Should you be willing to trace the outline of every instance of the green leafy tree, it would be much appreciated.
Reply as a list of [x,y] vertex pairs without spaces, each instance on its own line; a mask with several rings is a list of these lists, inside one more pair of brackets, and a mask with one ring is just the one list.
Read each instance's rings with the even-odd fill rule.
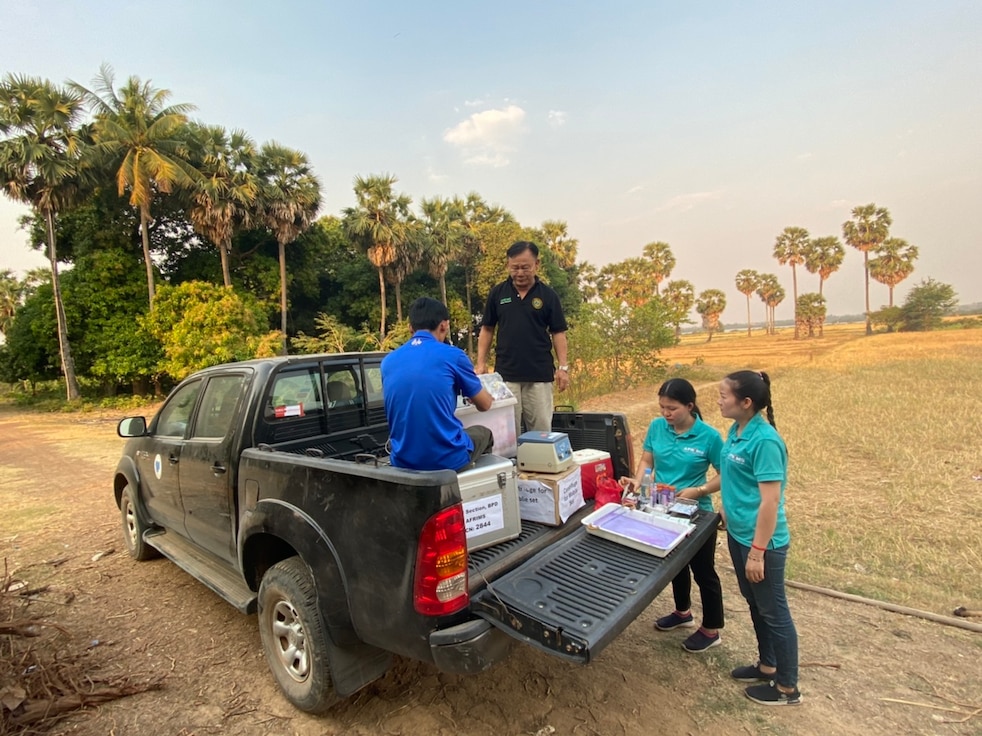
[[277,242],[278,248],[282,353],[287,354],[287,329],[288,289],[286,259],[286,246],[292,243],[311,226],[321,203],[320,183],[313,173],[306,154],[270,141],[261,147],[257,164],[257,176],[259,183],[259,204],[262,221],[273,234]]
[[871,313],[871,320],[874,326],[882,325],[889,334],[900,329],[903,323],[903,309],[899,306],[892,306],[890,307],[884,307]]
[[[775,257],[781,265],[791,265],[793,280],[793,296],[795,308],[797,308],[797,285],[796,266],[804,264],[810,235],[806,229],[799,227],[786,227],[776,240],[773,253]],[[798,321],[795,314],[795,339],[799,338]]]
[[558,221],[548,220],[543,222],[541,228],[543,244],[554,256],[559,267],[567,271],[571,271],[576,263],[578,247],[578,240],[569,236],[568,226],[565,221]]
[[822,295],[815,293],[805,293],[798,297],[796,313],[798,321],[808,337],[822,337],[827,311],[826,302]]
[[45,222],[61,369],[65,377],[67,398],[70,402],[79,396],[79,389],[68,331],[60,284],[55,223],[56,215],[70,206],[77,196],[79,170],[80,142],[76,126],[82,111],[81,99],[77,95],[38,78],[6,74],[0,86],[0,185],[7,197],[31,206]]
[[907,296],[901,309],[902,316],[903,330],[908,331],[925,331],[935,329],[941,326],[943,322],[943,317],[953,312],[957,304],[957,295],[952,286],[937,281],[932,278],[927,278],[911,289]]
[[281,341],[279,334],[267,332],[265,310],[249,294],[230,290],[210,283],[192,281],[175,286],[163,285],[153,307],[146,319],[145,327],[161,344],[163,352],[160,371],[179,381],[194,372],[213,365],[249,359],[271,354],[271,345]]
[[632,307],[624,300],[611,296],[583,305],[582,318],[570,329],[570,343],[577,346],[577,380],[572,387],[573,391],[605,392],[650,383],[653,377],[664,373],[664,363],[659,357],[660,350],[673,344],[674,338],[663,302],[659,299],[651,300],[640,306]]
[[9,329],[5,334],[5,342],[0,347],[0,381],[12,384],[22,383],[35,393],[38,382],[54,379],[59,376],[59,348],[54,329],[55,319],[51,286],[50,282],[44,282],[32,293],[18,309]]
[[752,335],[750,304],[750,295],[757,290],[760,278],[760,274],[754,270],[750,269],[743,269],[737,273],[735,280],[735,284],[738,291],[745,295],[747,303],[747,333],[748,337]]
[[886,208],[879,208],[873,203],[867,205],[855,207],[852,211],[852,219],[843,224],[843,233],[844,239],[848,245],[862,252],[864,257],[866,335],[872,334],[872,326],[870,316],[869,285],[870,272],[869,267],[869,255],[871,251],[877,251],[889,235],[889,229],[892,224],[892,218]]
[[674,328],[675,343],[679,343],[681,336],[681,324],[690,322],[689,315],[695,303],[695,293],[694,286],[689,280],[672,280],[667,283],[660,298],[667,308],[669,322]]
[[844,259],[845,250],[838,238],[834,236],[827,236],[810,240],[805,249],[805,267],[811,273],[819,275],[819,295],[823,294],[824,283],[832,273],[838,270]]
[[726,306],[726,297],[724,291],[717,289],[707,289],[698,295],[695,306],[697,313],[703,317],[703,326],[708,332],[707,342],[711,341],[713,334],[720,330],[720,317]]
[[655,263],[649,258],[634,257],[606,265],[601,268],[598,279],[599,289],[602,298],[612,298],[619,299],[633,308],[641,306],[655,297],[650,286],[655,278]]
[[368,259],[377,270],[380,295],[381,314],[379,332],[383,339],[386,332],[386,294],[384,269],[393,264],[398,257],[399,251],[409,239],[410,229],[408,224],[411,199],[408,195],[395,193],[394,186],[398,180],[395,176],[385,174],[365,177],[356,177],[354,185],[356,205],[343,210],[344,228],[348,235],[366,254]]
[[918,256],[918,249],[901,238],[887,238],[877,250],[875,256],[869,262],[869,274],[875,280],[888,286],[889,292],[889,301],[888,306],[894,306],[894,287],[914,272],[914,264]]
[[119,197],[129,191],[129,203],[139,209],[144,260],[146,270],[149,301],[152,307],[155,296],[155,281],[150,242],[151,207],[157,193],[168,194],[180,186],[191,188],[200,175],[189,162],[185,138],[186,114],[195,107],[188,104],[166,105],[171,91],[153,87],[149,81],[143,83],[137,76],[130,76],[117,92],[113,69],[104,63],[94,81],[95,91],[73,82],[69,84],[85,98],[95,117],[92,128],[93,150],[97,162],[114,170]]
[[322,313],[315,319],[316,335],[308,336],[301,332],[290,341],[296,351],[302,354],[333,353],[341,353],[359,349],[362,341],[357,331],[346,325],[332,315]]
[[224,286],[231,287],[230,254],[233,236],[238,230],[249,228],[256,214],[256,206],[259,194],[259,182],[256,172],[256,148],[254,142],[241,129],[230,132],[219,126],[192,125],[190,131],[192,157],[201,175],[194,188],[188,213],[195,230],[219,249]]
[[649,274],[654,283],[656,296],[660,295],[660,282],[669,277],[676,264],[676,260],[668,243],[657,241],[646,244],[643,248],[643,255],[650,263]]

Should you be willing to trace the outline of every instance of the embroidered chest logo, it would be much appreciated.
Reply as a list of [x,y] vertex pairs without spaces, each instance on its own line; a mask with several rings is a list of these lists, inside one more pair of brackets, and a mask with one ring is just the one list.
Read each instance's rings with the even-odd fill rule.
[[532,301],[532,307],[537,310],[541,309],[543,305],[542,299],[538,297],[534,297]]
[[499,304],[507,304],[511,303],[512,299],[511,297],[503,297],[499,302]]

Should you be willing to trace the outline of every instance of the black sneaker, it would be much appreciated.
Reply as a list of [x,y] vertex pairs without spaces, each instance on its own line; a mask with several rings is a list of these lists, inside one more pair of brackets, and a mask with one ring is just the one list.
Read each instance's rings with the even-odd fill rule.
[[797,705],[801,704],[801,695],[797,687],[790,693],[786,693],[778,689],[774,681],[770,681],[769,683],[750,686],[745,689],[745,693],[749,699],[760,704],[781,706],[786,705]]
[[679,615],[676,611],[673,612],[656,620],[655,624],[655,628],[661,631],[669,631],[678,628],[691,628],[695,626],[694,620],[691,612],[684,616]]
[[721,638],[718,632],[712,636],[708,635],[700,628],[683,642],[682,646],[686,651],[694,653],[701,653],[711,648],[721,644]]
[[731,677],[738,681],[745,682],[770,681],[775,673],[765,674],[759,669],[759,662],[753,665],[741,666],[734,669],[731,673]]

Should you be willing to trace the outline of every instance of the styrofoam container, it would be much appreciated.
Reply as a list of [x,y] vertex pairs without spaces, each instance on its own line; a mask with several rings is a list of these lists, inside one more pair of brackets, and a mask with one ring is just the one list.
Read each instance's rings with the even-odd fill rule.
[[695,527],[687,521],[672,518],[659,514],[643,512],[613,503],[608,503],[581,520],[589,533],[658,557],[665,557],[689,535]]
[[597,483],[601,478],[613,478],[613,467],[610,453],[605,451],[590,449],[582,449],[573,452],[573,462],[580,467],[583,496],[585,500],[593,499],[596,495]]
[[484,426],[490,429],[494,438],[493,454],[507,458],[514,458],[517,454],[517,432],[515,422],[515,407],[518,399],[512,398],[498,399],[493,401],[492,406],[488,411],[480,412],[471,404],[460,406],[455,410],[455,415],[459,418],[465,428],[477,425]]
[[478,457],[473,467],[458,473],[458,484],[464,510],[468,551],[473,551],[518,537],[521,532],[521,525],[515,467],[510,459],[491,454]]

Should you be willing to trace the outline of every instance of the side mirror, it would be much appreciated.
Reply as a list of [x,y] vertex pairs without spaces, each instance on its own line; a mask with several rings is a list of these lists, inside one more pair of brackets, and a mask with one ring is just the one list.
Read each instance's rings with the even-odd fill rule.
[[144,436],[147,434],[147,428],[146,419],[141,416],[137,417],[125,418],[120,421],[117,427],[117,432],[120,437],[126,438]]

